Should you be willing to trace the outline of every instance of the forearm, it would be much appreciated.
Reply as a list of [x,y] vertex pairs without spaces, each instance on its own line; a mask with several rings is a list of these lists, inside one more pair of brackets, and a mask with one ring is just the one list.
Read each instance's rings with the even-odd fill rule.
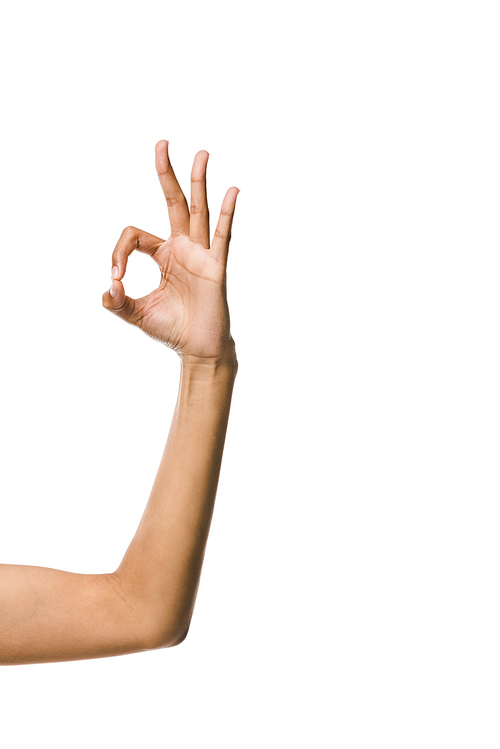
[[237,363],[235,357],[220,365],[185,363],[181,365],[180,390],[166,446],[145,512],[119,568],[112,574],[80,574],[42,567],[13,565],[0,565],[0,665],[71,660],[111,656],[178,644],[187,633],[195,601],[215,500]]
[[167,442],[150,497],[137,531],[113,577],[125,595],[141,610],[147,611],[155,625],[157,646],[171,645],[182,640],[188,630],[195,602],[214,505],[219,477],[237,363],[235,355],[218,364],[182,361],[179,393]]

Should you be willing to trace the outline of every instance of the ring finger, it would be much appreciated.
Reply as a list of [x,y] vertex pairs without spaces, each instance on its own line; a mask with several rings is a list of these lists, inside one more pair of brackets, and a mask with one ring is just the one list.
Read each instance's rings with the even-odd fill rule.
[[207,151],[201,151],[196,154],[192,168],[191,179],[190,233],[190,239],[194,242],[201,245],[206,249],[210,248],[209,212],[207,202],[206,179],[206,172],[209,155]]

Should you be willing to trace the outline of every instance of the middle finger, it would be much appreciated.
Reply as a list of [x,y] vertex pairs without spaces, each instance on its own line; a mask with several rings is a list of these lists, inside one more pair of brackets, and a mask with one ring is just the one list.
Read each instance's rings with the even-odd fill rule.
[[182,234],[189,234],[189,212],[187,202],[170,163],[168,152],[168,141],[163,140],[157,143],[155,153],[156,170],[167,202],[169,218],[171,229],[171,236],[178,236]]

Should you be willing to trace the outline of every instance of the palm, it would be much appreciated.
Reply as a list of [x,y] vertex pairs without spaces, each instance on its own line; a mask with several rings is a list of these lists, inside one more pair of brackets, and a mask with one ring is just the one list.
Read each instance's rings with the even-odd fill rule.
[[[195,158],[192,171],[191,200],[191,212],[170,164],[166,140],[156,146],[156,164],[159,177],[167,202],[172,233],[167,241],[133,227],[124,230],[113,252],[113,295],[107,291],[103,296],[103,305],[130,323],[138,326],[150,336],[175,350],[181,357],[188,356],[215,358],[226,355],[234,345],[230,332],[229,313],[226,296],[226,268],[231,226],[238,189],[230,188],[226,194],[212,244],[210,246],[208,209],[206,194],[206,169],[208,157],[207,152],[199,152]],[[161,268],[161,279],[159,287],[140,299],[126,297],[122,281],[125,275],[128,257],[135,250],[149,254]]]
[[140,328],[153,338],[165,343],[181,355],[188,350],[198,356],[203,356],[204,352],[216,349],[223,341],[224,334],[229,325],[229,314],[225,297],[225,268],[201,246],[192,242],[189,238],[182,236],[169,239],[158,248],[153,256],[160,268],[161,278],[159,287],[145,297],[137,301],[141,313]]

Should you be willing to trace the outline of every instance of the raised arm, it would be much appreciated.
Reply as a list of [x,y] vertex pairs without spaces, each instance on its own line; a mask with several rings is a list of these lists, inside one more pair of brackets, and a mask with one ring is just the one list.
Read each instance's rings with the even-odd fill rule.
[[[193,612],[214,505],[237,366],[235,345],[231,335],[226,293],[226,267],[232,221],[238,189],[228,189],[211,246],[206,191],[207,152],[198,152],[193,163],[190,210],[169,162],[167,142],[161,141],[156,148],[156,167],[167,202],[172,236],[166,241],[132,227],[125,228],[114,251],[111,289],[103,295],[103,306],[176,351],[181,360],[179,393],[163,457],[143,517],[118,569],[111,573],[88,575],[32,566],[0,565],[0,664],[19,664],[103,657],[176,645],[185,639]],[[123,282],[128,257],[135,249],[151,255],[161,268],[161,285],[147,296],[136,300],[126,297]]]

